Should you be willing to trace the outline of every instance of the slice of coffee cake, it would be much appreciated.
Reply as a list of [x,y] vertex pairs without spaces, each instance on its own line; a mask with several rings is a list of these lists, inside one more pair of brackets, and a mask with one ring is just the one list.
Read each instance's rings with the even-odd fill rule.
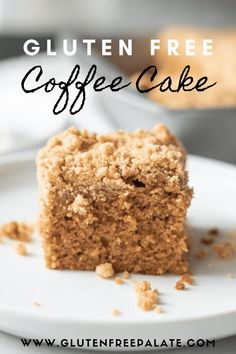
[[116,271],[138,272],[148,274],[162,274],[168,272],[183,273],[188,270],[187,252],[188,252],[185,228],[186,213],[191,201],[192,191],[188,186],[188,177],[185,168],[185,150],[175,136],[171,135],[165,126],[161,125],[151,131],[139,130],[133,133],[120,131],[107,135],[99,135],[72,128],[50,139],[46,147],[40,151],[37,161],[41,205],[40,222],[40,231],[43,241],[46,264],[49,268],[68,269],[95,270],[96,266],[102,263],[111,263]]

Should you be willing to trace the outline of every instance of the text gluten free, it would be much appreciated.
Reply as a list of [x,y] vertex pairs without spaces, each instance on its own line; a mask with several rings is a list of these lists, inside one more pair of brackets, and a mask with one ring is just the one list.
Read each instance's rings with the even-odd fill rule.
[[[57,50],[53,48],[52,41],[51,39],[46,39],[46,56],[57,56],[58,52],[68,56],[76,56],[81,48],[88,57],[96,53],[96,48],[98,44],[101,48],[101,56],[112,56],[114,48],[118,47],[117,55],[122,56],[130,56],[134,55],[135,50],[132,39],[83,39],[79,40],[75,39],[64,39],[58,44],[59,46]],[[176,56],[180,55],[180,52],[186,56],[196,56],[194,55],[211,56],[213,53],[213,39],[205,39],[198,41],[192,38],[187,38],[181,43],[176,39],[169,39],[163,44],[160,39],[150,39],[149,44],[146,50],[151,56],[159,55],[157,54],[164,47],[168,56]],[[36,56],[41,50],[39,42],[34,39],[29,39],[24,42],[23,49],[25,54],[29,56]]]

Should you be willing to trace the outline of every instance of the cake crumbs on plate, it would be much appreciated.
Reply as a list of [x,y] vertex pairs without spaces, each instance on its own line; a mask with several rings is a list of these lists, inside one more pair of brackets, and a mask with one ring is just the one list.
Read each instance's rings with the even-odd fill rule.
[[11,221],[0,226],[0,235],[3,236],[7,237],[13,240],[26,242],[30,242],[32,236],[33,228],[32,224],[25,222],[15,221]]
[[227,241],[223,241],[213,245],[212,248],[213,250],[220,259],[225,260],[230,260],[234,257],[236,249],[234,243],[232,242]]
[[157,305],[154,309],[154,312],[159,314],[162,313],[163,313],[162,307],[158,305],[158,307]]
[[147,281],[139,281],[141,282],[136,282],[135,285],[135,290],[137,294],[140,293],[144,292],[148,290],[151,290],[151,284]]
[[188,272],[189,273],[185,273],[181,278],[181,281],[186,284],[191,285],[195,284],[194,283],[194,279],[192,273]]
[[203,249],[199,249],[195,254],[195,256],[197,259],[202,260],[206,258],[208,254],[208,253],[207,251]]
[[111,263],[105,263],[101,264],[96,267],[96,271],[97,275],[98,275],[103,278],[110,278],[114,275],[114,271],[113,266]]
[[124,271],[123,274],[123,278],[126,279],[130,278],[130,273],[128,271]]
[[115,279],[115,283],[118,285],[120,285],[124,284],[125,281],[121,278],[120,277],[116,277]]
[[156,306],[158,303],[158,293],[157,289],[153,289],[151,288],[151,284],[147,281],[142,281],[136,283],[134,288],[137,296],[137,305],[141,310],[145,311],[149,311],[154,310]]
[[208,230],[208,235],[214,236],[218,236],[219,234],[219,229],[217,228],[212,228]]
[[180,280],[176,282],[175,287],[176,290],[184,290],[185,288],[185,283],[181,280]]
[[121,315],[121,311],[118,309],[113,309],[112,311],[112,315],[115,317],[117,317]]
[[207,236],[202,237],[201,240],[200,240],[202,244],[206,245],[210,245],[214,243],[215,239],[216,238],[210,235],[205,235]]
[[26,256],[28,254],[27,249],[24,243],[23,242],[19,242],[15,247],[15,249],[18,255],[22,256]]
[[40,307],[43,305],[37,301],[33,301],[33,305],[36,307]]

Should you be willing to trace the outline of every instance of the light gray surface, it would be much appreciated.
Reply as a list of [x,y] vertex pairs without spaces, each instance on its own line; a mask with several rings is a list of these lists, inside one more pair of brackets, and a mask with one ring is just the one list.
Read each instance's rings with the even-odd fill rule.
[[[7,354],[22,354],[28,353],[32,354],[36,353],[45,354],[51,353],[68,354],[68,348],[56,348],[58,347],[51,348],[47,348],[45,345],[40,348],[35,348],[32,346],[27,348],[22,346],[19,338],[10,335],[2,332],[0,332],[0,353]],[[182,350],[177,349],[165,350],[159,350],[155,353],[166,354],[180,354],[180,352],[192,354],[235,354],[236,342],[236,336],[228,338],[216,342],[216,346],[213,348],[197,348]],[[109,353],[107,352],[99,351],[78,350],[74,349],[72,353],[82,353],[86,354],[97,353]],[[146,354],[150,354],[154,352],[154,351],[150,352],[145,352]]]
[[32,33],[32,31],[41,33],[50,31],[73,30],[98,36],[103,35],[107,38],[111,35],[131,34],[139,36],[150,31],[156,31],[158,26],[178,24],[202,25],[207,26],[211,25],[216,26],[226,25],[231,26],[235,25],[236,7],[236,0],[201,0],[197,1],[181,0],[112,0],[67,0],[69,1],[57,0],[18,0],[13,1],[5,0],[0,0],[0,26],[1,32],[24,33]]

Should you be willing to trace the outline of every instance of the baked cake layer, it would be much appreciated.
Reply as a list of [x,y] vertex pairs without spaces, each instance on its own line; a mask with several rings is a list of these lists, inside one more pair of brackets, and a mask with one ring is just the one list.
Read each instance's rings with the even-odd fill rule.
[[134,133],[120,131],[107,135],[99,135],[72,128],[50,139],[46,147],[40,151],[37,161],[41,205],[40,222],[40,233],[42,237],[46,263],[49,268],[94,270],[101,263],[110,262],[116,271],[125,271],[152,274],[162,274],[167,272],[182,273],[188,271],[187,252],[187,239],[185,231],[186,212],[192,198],[192,191],[188,186],[188,177],[185,168],[185,150],[179,141],[162,124],[151,131],[139,130]]

